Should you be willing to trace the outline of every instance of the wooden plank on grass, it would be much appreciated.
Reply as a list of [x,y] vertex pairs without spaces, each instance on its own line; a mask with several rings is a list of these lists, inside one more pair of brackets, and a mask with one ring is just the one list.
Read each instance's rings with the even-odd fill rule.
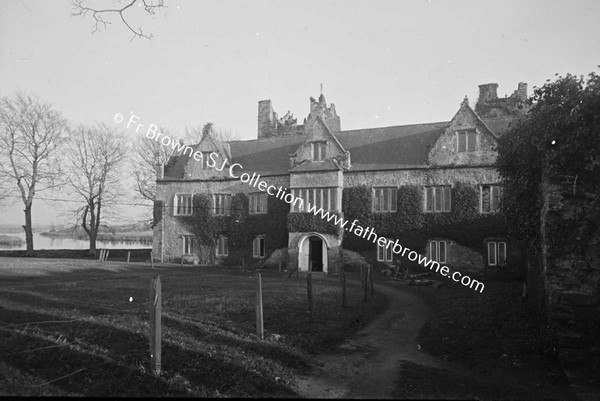
[[161,294],[161,284],[160,275],[151,280],[150,289],[150,300],[151,304],[150,313],[150,341],[151,363],[151,371],[159,375],[161,371]]
[[257,335],[260,339],[264,338],[263,313],[262,296],[262,280],[261,273],[257,271],[256,276],[256,323]]
[[106,262],[108,258],[109,254],[109,251],[111,250],[106,250],[106,252],[104,260]]
[[102,254],[103,250],[101,248],[99,251],[99,255],[98,262],[102,262],[103,252]]
[[127,256],[127,265],[129,265],[130,261],[130,251],[128,251]]

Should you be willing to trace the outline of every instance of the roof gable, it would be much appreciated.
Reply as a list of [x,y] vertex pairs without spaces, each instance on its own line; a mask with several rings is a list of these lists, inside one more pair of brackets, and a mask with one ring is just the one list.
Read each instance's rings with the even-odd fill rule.
[[[350,156],[327,125],[319,115],[311,126],[305,126],[307,133],[304,138],[304,142],[298,147],[290,159],[291,167],[291,171],[298,171],[307,169],[306,164],[315,164],[308,168],[311,170],[318,170],[322,166],[326,166],[329,170],[333,166],[338,169],[343,168],[348,168],[350,165]],[[316,161],[313,154],[313,143],[325,143],[325,156],[323,160]]]
[[[330,144],[339,143],[340,148],[353,157],[350,171],[365,171],[417,167],[422,167],[428,164],[429,151],[451,122],[435,122],[437,123],[419,124],[341,131],[333,133],[324,123],[326,133],[322,131],[318,135],[331,135]],[[308,135],[295,135],[291,136],[242,141],[231,141],[226,144],[229,148],[230,163],[238,163],[248,170],[262,175],[273,174],[290,174],[290,158],[303,145],[307,143]],[[189,163],[201,164],[185,154],[173,159],[173,166],[165,166],[165,178],[184,179],[183,167]],[[336,162],[329,160],[324,162],[314,163],[304,163],[295,167],[293,171],[321,171],[338,170],[342,167]],[[194,150],[203,148],[195,145]],[[323,129],[321,124],[319,129]]]
[[[494,163],[497,155],[495,148],[497,141],[497,137],[469,105],[466,97],[461,104],[457,112],[444,132],[433,145],[429,152],[428,163],[435,166],[448,165],[488,165]],[[467,152],[458,152],[458,131],[466,131],[475,132],[475,150]]]
[[202,137],[201,141],[197,145],[193,146],[194,152],[185,161],[183,171],[183,177],[186,179],[202,179],[227,176],[228,172],[226,168],[230,165],[231,153],[229,144],[214,139],[207,131]]

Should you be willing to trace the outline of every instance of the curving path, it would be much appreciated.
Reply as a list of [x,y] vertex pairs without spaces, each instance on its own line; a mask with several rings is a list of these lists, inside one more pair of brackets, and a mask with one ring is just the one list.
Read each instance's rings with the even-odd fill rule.
[[315,362],[318,367],[311,376],[301,376],[296,379],[294,389],[301,396],[311,398],[389,398],[399,379],[402,361],[408,361],[425,366],[443,368],[445,364],[424,352],[417,343],[416,339],[420,329],[429,317],[429,307],[418,297],[387,286],[379,286],[378,290],[385,294],[390,302],[386,312],[355,335],[337,347],[333,353],[317,356]]

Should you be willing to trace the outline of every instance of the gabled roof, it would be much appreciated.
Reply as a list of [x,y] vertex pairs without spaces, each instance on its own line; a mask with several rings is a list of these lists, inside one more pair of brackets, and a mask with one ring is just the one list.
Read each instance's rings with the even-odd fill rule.
[[[188,150],[184,154],[172,155],[169,160],[164,167],[164,178],[167,179],[171,178],[176,179],[181,179],[184,177],[184,173],[185,167],[190,157],[189,155],[190,151]],[[199,144],[194,145],[189,145],[193,150],[192,155],[199,148]]]
[[335,134],[344,147],[351,154],[352,166],[351,171],[374,170],[414,166],[422,166],[427,165],[429,148],[433,145],[448,126],[450,122],[438,122],[440,123],[421,124],[343,131]]
[[[461,105],[461,109],[463,105],[464,106],[470,111],[483,126],[491,135],[497,139],[498,139],[498,135],[493,131],[490,128],[482,118],[475,111],[468,103],[468,102],[465,96],[465,100]],[[459,114],[461,110],[459,109],[460,110],[456,113]]]
[[[419,166],[427,166],[429,150],[450,123],[445,121],[436,123],[420,124],[343,131],[332,133],[340,145],[351,154],[352,166],[350,171],[364,171]],[[290,156],[306,139],[306,135],[294,135],[290,136],[242,141],[228,141],[232,163],[239,163],[245,170],[262,174],[288,174],[290,169]],[[165,168],[165,179],[183,179],[184,168],[190,157],[186,154],[173,158]],[[302,171],[330,170],[338,168],[328,163],[323,163],[312,166]],[[198,145],[193,146],[195,152]]]

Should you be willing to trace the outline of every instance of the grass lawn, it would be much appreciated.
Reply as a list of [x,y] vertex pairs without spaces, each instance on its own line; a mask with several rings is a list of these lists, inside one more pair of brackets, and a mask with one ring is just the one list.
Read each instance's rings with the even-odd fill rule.
[[538,317],[530,311],[521,299],[522,282],[483,280],[486,286],[483,294],[447,281],[439,288],[428,286],[412,286],[397,282],[389,284],[422,297],[431,307],[432,313],[429,320],[420,332],[419,342],[425,351],[463,367],[463,371],[448,371],[405,365],[395,395],[399,398],[418,398],[425,393],[434,398],[505,399],[573,399],[573,394],[558,361],[547,351],[538,329],[540,322]]
[[[307,311],[306,279],[280,277],[276,271],[263,273],[263,289],[265,340],[258,340],[255,334],[255,280],[250,272],[226,268],[162,266],[152,269],[144,264],[126,266],[122,263],[101,263],[89,260],[0,258],[0,395],[171,396],[241,396],[294,397],[289,384],[294,373],[308,373],[310,354],[328,349],[369,322],[385,309],[386,299],[378,293],[365,305],[359,283],[348,283],[348,308],[341,309],[341,292],[337,279],[318,275],[313,278],[314,312],[312,319]],[[149,280],[157,274],[161,275],[163,304],[162,375],[156,376],[149,372]]]

